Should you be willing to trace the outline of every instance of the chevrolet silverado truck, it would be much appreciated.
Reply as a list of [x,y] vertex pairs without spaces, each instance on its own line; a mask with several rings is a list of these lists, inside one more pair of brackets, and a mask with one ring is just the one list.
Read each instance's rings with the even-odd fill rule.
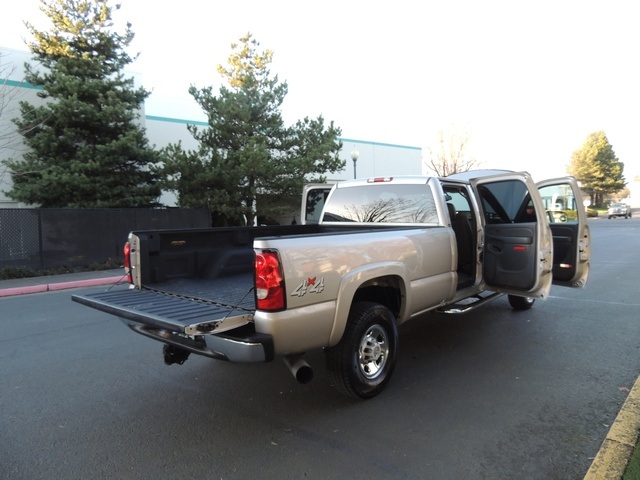
[[[398,328],[408,320],[424,318],[426,312],[465,313],[505,294],[512,309],[530,309],[536,299],[547,299],[552,283],[569,287],[584,287],[589,271],[590,236],[580,191],[574,178],[568,177],[534,183],[529,173],[486,170],[441,177],[408,176],[350,180],[333,184],[328,194],[309,193],[315,196],[302,214],[309,213],[322,203],[319,220],[290,225],[131,232],[125,247],[125,267],[130,286],[72,296],[73,300],[121,318],[133,331],[163,343],[164,362],[182,364],[191,353],[233,362],[268,362],[280,357],[301,384],[310,381],[314,373],[304,358],[305,352],[323,348],[332,381],[339,391],[366,400],[382,391],[392,377],[399,349]],[[566,214],[561,221],[549,212],[559,203]]]

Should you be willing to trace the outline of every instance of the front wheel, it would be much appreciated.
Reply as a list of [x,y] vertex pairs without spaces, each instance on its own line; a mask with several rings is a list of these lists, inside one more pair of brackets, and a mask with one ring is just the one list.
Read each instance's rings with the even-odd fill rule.
[[338,344],[327,349],[327,366],[335,386],[340,392],[353,396],[365,399],[371,398],[381,392],[389,382],[395,366],[398,346],[398,336],[396,323],[392,313],[387,307],[373,302],[360,302],[352,307],[343,337]]
[[510,304],[513,309],[518,310],[526,310],[530,309],[533,305],[536,299],[529,297],[524,297],[512,295],[508,295],[508,299]]

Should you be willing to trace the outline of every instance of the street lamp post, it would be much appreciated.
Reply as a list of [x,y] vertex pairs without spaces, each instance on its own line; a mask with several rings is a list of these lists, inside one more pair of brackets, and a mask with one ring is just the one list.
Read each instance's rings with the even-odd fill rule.
[[351,151],[351,157],[353,161],[354,173],[354,179],[357,178],[356,173],[356,164],[359,157],[359,153],[358,150],[355,149]]

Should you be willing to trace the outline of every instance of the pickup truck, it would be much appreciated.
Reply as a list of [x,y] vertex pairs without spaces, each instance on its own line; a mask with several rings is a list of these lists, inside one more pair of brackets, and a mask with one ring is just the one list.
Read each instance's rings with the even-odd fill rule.
[[[578,184],[571,176],[535,183],[527,172],[481,170],[441,177],[407,176],[350,180],[333,184],[328,195],[309,190],[312,200],[303,211],[305,215],[322,203],[319,220],[292,225],[131,232],[125,247],[125,268],[131,286],[72,296],[74,301],[120,317],[133,331],[163,343],[164,362],[182,364],[191,353],[234,362],[269,362],[280,356],[298,381],[306,384],[314,375],[304,356],[305,352],[323,348],[332,381],[339,391],[365,400],[379,394],[390,382],[398,354],[398,327],[411,319],[419,320],[426,312],[465,313],[505,294],[512,309],[530,309],[536,299],[547,299],[552,283],[568,287],[584,287],[589,272],[590,234]],[[560,218],[549,213],[559,203],[566,215]]]

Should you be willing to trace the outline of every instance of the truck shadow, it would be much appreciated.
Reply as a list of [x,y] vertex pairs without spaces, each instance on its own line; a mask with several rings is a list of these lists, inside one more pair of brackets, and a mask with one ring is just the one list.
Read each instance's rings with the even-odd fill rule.
[[[214,464],[212,472],[227,472],[224,478],[233,477],[229,472],[258,475],[264,467],[273,475],[286,471],[300,473],[308,471],[322,472],[332,478],[337,478],[355,466],[373,478],[417,478],[421,463],[410,464],[389,450],[382,452],[376,446],[395,438],[399,449],[422,451],[426,455],[436,455],[433,442],[422,448],[423,439],[453,428],[463,428],[455,421],[461,411],[484,418],[496,411],[495,387],[514,377],[513,365],[518,363],[508,351],[505,331],[523,330],[521,339],[532,332],[526,328],[544,313],[536,312],[513,312],[505,301],[499,300],[474,313],[457,316],[427,314],[402,326],[400,330],[400,352],[394,376],[385,391],[371,400],[364,401],[348,398],[334,390],[324,366],[324,352],[310,352],[306,359],[314,369],[315,377],[310,384],[298,384],[280,360],[265,364],[231,364],[194,356],[181,366],[164,366],[156,344],[149,348],[157,352],[157,360],[137,363],[118,390],[111,393],[106,410],[94,417],[93,432],[116,429],[124,445],[134,446],[143,458],[161,457],[171,450],[171,456],[180,460],[164,472],[191,462],[195,465]],[[530,349],[523,340],[523,347],[517,355],[529,355]],[[142,353],[146,359],[150,352],[146,347]],[[528,341],[535,342],[535,335],[529,335]],[[206,453],[216,452],[215,460]],[[296,463],[304,458],[305,466]]]

